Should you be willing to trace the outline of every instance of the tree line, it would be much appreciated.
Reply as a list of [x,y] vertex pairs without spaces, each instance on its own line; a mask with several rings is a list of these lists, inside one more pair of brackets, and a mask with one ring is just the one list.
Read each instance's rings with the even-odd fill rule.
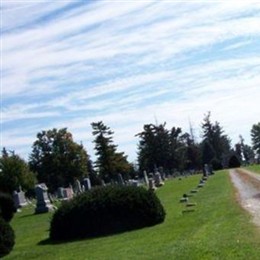
[[75,142],[72,135],[66,128],[58,129],[45,130],[37,134],[36,139],[32,146],[32,151],[27,162],[13,152],[7,151],[4,147],[0,160],[0,190],[6,192],[11,193],[15,190],[29,190],[33,188],[36,182],[45,182],[52,193],[60,186],[65,187],[74,183],[76,179],[81,179],[89,177],[93,185],[101,185],[102,182],[113,182],[118,180],[119,173],[126,179],[142,176],[144,170],[148,172],[153,172],[160,168],[167,174],[173,174],[177,171],[181,173],[185,171],[201,171],[204,164],[210,164],[216,170],[228,167],[238,167],[242,163],[251,163],[256,157],[260,158],[260,122],[253,125],[251,130],[252,146],[245,144],[242,136],[239,136],[239,143],[238,141],[232,149],[230,139],[225,133],[219,122],[212,122],[210,112],[208,112],[203,119],[201,126],[202,134],[200,143],[194,136],[192,126],[189,132],[183,132],[181,128],[174,126],[167,130],[166,123],[160,124],[145,124],[142,131],[135,136],[139,139],[137,157],[137,165],[129,162],[124,152],[119,152],[116,145],[113,140],[114,132],[101,121],[92,123],[92,132],[94,139],[96,160],[93,163],[83,145]]

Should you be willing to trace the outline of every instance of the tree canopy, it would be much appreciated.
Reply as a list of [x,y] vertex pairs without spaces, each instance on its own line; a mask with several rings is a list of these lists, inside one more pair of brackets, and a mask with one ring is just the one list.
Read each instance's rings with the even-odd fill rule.
[[202,160],[204,164],[212,164],[213,168],[216,169],[220,169],[225,166],[228,166],[228,161],[230,154],[231,150],[231,146],[230,144],[231,142],[227,135],[225,135],[223,130],[219,123],[219,122],[212,123],[210,118],[211,114],[209,111],[205,116],[202,123],[202,134],[203,132],[202,139],[203,137],[202,144]]
[[253,125],[251,131],[251,136],[252,140],[253,148],[258,156],[259,159],[260,157],[260,122],[257,122],[259,123]]
[[91,125],[93,130],[92,133],[95,138],[94,140],[97,159],[95,165],[101,178],[108,182],[112,180],[116,180],[119,173],[124,175],[129,173],[132,169],[131,164],[127,160],[127,156],[122,152],[117,152],[117,146],[113,142],[113,136],[114,132],[107,126],[101,121],[97,122],[93,122]]
[[55,127],[54,129],[41,132],[37,134],[37,140],[33,144],[33,150],[30,156],[29,162],[32,170],[37,173],[38,182],[45,182],[52,192],[60,186],[67,186],[74,183],[75,178],[82,178],[88,176],[88,162],[89,158],[87,153],[83,146],[73,141],[72,134],[65,128],[57,130]]
[[18,190],[21,188],[24,190],[28,190],[32,188],[34,188],[35,182],[36,180],[34,175],[30,170],[28,164],[19,156],[13,152],[9,152],[4,148],[2,152],[2,154],[0,158],[0,190],[11,194],[13,191]]
[[145,170],[151,172],[160,167],[163,167],[164,171],[170,172],[176,169],[182,171],[189,168],[195,168],[199,167],[199,159],[200,159],[198,146],[195,143],[190,134],[186,133],[182,134],[182,131],[180,127],[172,127],[170,130],[166,129],[166,123],[158,125],[150,124],[145,124],[142,132],[135,135],[139,137],[138,152],[138,161],[141,171]]

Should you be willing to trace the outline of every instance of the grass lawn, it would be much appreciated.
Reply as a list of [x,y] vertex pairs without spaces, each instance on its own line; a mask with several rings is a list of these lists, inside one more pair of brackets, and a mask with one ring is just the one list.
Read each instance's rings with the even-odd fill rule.
[[48,238],[49,221],[52,213],[33,215],[33,209],[28,208],[17,214],[11,223],[16,233],[16,242],[14,250],[4,259],[111,259],[186,259],[258,259],[260,255],[260,231],[250,221],[250,216],[236,203],[235,192],[231,184],[227,171],[221,171],[210,177],[206,185],[189,201],[197,203],[195,212],[182,214],[182,210],[186,207],[179,200],[181,196],[197,186],[200,176],[195,176],[178,180],[168,180],[164,186],[156,191],[164,206],[167,213],[165,222],[156,226],[110,236],[58,244],[50,244],[42,242]]
[[247,169],[256,173],[260,173],[260,164],[255,164],[253,165],[252,165],[245,167]]

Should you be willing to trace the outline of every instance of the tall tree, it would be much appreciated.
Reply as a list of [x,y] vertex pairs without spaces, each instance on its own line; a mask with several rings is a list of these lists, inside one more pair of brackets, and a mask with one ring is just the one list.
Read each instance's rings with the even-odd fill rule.
[[158,125],[150,124],[144,124],[143,131],[137,134],[139,138],[138,153],[138,160],[139,166],[141,173],[143,170],[150,171],[154,171],[155,168],[163,167],[164,171],[171,172],[175,169],[182,171],[188,169],[197,168],[199,157],[199,150],[194,141],[190,135],[186,133],[182,134],[181,128],[177,127],[172,127],[170,130],[166,129],[166,123]]
[[155,168],[160,167],[167,168],[170,160],[170,152],[169,131],[165,127],[166,123],[158,125],[150,124],[145,124],[142,132],[136,134],[140,139],[138,147],[138,159],[139,167],[141,171],[145,170],[151,172],[149,171],[154,171]]
[[182,135],[182,138],[185,144],[186,150],[186,159],[185,168],[188,169],[192,169],[197,170],[201,168],[201,159],[200,146],[195,141],[194,136],[195,135],[186,133]]
[[18,155],[13,152],[9,152],[4,148],[2,152],[2,156],[0,158],[0,190],[11,194],[13,191],[18,190],[21,188],[24,190],[28,190],[34,188],[35,182],[35,175],[31,172],[27,163]]
[[54,129],[41,132],[37,134],[37,140],[33,144],[33,150],[30,156],[30,166],[33,171],[37,173],[38,182],[45,182],[52,192],[56,190],[60,186],[66,186],[73,183],[76,178],[80,179],[88,175],[88,170],[87,172],[89,158],[86,151],[83,146],[74,142],[72,135],[66,128],[58,129],[54,128]]
[[112,180],[117,180],[117,176],[120,172],[122,174],[126,174],[131,170],[131,166],[127,160],[127,156],[122,152],[117,152],[117,146],[113,142],[113,136],[114,132],[107,126],[101,121],[97,122],[93,122],[91,125],[93,130],[92,133],[95,137],[94,141],[97,159],[94,165],[97,167],[99,175],[107,182],[109,182]]
[[260,122],[257,122],[259,123],[253,125],[251,131],[251,136],[252,140],[253,148],[258,156],[259,159],[260,157]]
[[218,122],[212,123],[210,117],[211,115],[209,111],[205,116],[202,124],[203,138],[202,145],[203,149],[202,151],[203,163],[211,163],[215,169],[219,169],[223,166],[228,164],[228,160],[230,153],[231,148],[230,145],[230,140],[227,135],[225,135],[223,130],[219,123]]

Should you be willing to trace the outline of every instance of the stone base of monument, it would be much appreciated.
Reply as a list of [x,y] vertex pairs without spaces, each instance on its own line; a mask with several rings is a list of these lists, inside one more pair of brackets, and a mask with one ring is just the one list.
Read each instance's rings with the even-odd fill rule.
[[187,202],[186,207],[192,207],[197,205],[197,203],[188,203]]
[[182,197],[180,200],[181,203],[187,202],[188,200],[188,198],[186,197]]
[[195,211],[195,209],[193,208],[188,208],[190,209],[186,209],[181,212],[183,213],[190,213]]
[[35,214],[45,213],[47,212],[51,212],[57,209],[54,205],[50,204],[42,205],[38,205],[38,203],[35,209]]

